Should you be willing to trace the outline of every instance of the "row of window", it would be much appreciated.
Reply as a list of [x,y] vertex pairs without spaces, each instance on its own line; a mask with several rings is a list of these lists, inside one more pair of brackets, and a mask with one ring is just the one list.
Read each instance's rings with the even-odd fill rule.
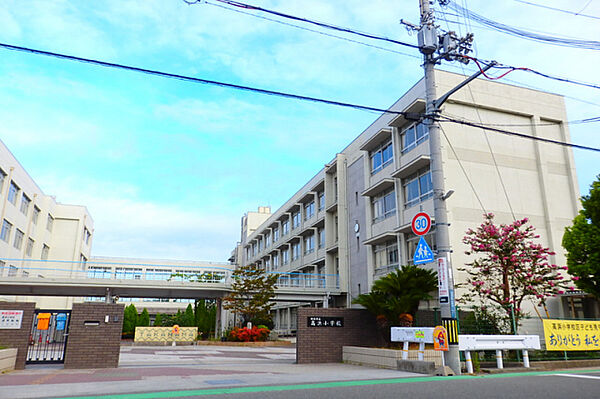
[[224,281],[227,273],[220,271],[203,271],[193,270],[150,268],[146,269],[126,267],[116,267],[116,268],[101,266],[87,266],[87,278],[115,279],[156,280],[188,281],[211,282],[219,282]]
[[[392,163],[393,159],[393,148],[392,141],[391,139],[384,142],[370,152],[371,175],[377,173],[388,165]],[[428,138],[428,131],[426,126],[421,123],[417,123],[404,130],[401,134],[402,153],[404,154],[413,149]]]
[[303,249],[305,255],[315,252],[315,240],[318,240],[318,248],[321,249],[325,247],[325,230],[321,228],[317,232],[316,234],[311,234],[304,237],[302,241],[297,241],[291,244],[291,248],[285,248],[280,251],[280,253],[273,253],[270,258],[265,259],[264,265],[267,270],[275,270],[280,267],[286,265],[290,262],[290,253],[291,255],[291,261],[294,261],[300,257]]
[[[255,256],[263,250],[270,247],[272,243],[277,242],[280,238],[290,233],[290,221],[291,219],[291,229],[293,230],[300,227],[302,218],[300,210],[299,211],[292,212],[292,214],[290,219],[286,219],[281,222],[281,233],[279,227],[274,227],[271,232],[264,233],[264,238],[258,237],[255,243],[253,243],[251,247],[246,247],[246,258],[248,259],[253,256]],[[315,214],[315,201],[311,201],[303,206],[304,210],[304,220],[306,221],[312,218]],[[317,205],[320,212],[325,208],[325,197],[324,192],[319,192]]]
[[[4,218],[0,232],[0,239],[10,244],[10,239],[13,227],[12,223],[5,219]],[[22,250],[25,233],[16,227],[15,232],[13,239],[13,247],[18,250]],[[33,252],[35,242],[30,236],[27,240],[27,243],[25,252],[26,256],[31,257]],[[49,247],[43,243],[41,259],[48,259]]]

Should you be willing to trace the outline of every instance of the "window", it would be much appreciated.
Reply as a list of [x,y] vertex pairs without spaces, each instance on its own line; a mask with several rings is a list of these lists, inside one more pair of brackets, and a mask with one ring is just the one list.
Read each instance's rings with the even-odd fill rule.
[[262,238],[259,238],[258,241],[258,252],[262,251],[262,245],[263,241]]
[[300,214],[300,212],[294,212],[292,215],[292,229],[299,227],[301,219]]
[[279,228],[277,227],[276,226],[273,230],[273,242],[274,242],[278,241],[279,237]]
[[24,194],[23,193],[21,200],[20,210],[23,214],[27,215],[28,213],[29,207],[31,203],[31,200]]
[[48,231],[52,232],[54,220],[54,217],[52,215],[48,214],[47,225],[47,227],[46,225]]
[[310,234],[312,235],[305,236],[304,239],[304,253],[307,254],[314,252],[315,237],[314,234]]
[[[4,270],[6,267],[6,263],[4,261],[0,260],[0,276],[1,278],[4,274]],[[0,171],[1,173],[1,168]]]
[[370,153],[371,165],[371,173],[374,174],[378,172],[391,163],[393,159],[393,152],[392,141],[390,140],[384,143]]
[[377,268],[397,266],[398,264],[398,248],[396,240],[391,240],[384,243],[385,244],[376,245],[374,249],[375,259],[375,267]]
[[249,246],[247,247],[246,248],[246,259],[249,259],[251,256],[251,247]]
[[282,222],[282,235],[286,236],[289,232],[289,220],[286,220]]
[[9,201],[14,205],[16,205],[16,202],[17,196],[20,190],[18,186],[12,181],[11,181],[8,194],[8,201]]
[[140,268],[116,268],[115,271],[115,278],[118,279],[133,279],[140,280],[142,276],[142,269]]
[[282,261],[282,265],[285,265],[289,263],[289,249],[285,249],[281,251]]
[[50,248],[45,244],[43,244],[43,246],[41,254],[41,259],[43,260],[47,260],[49,256],[49,252]]
[[31,257],[32,255],[34,245],[34,241],[32,238],[28,238],[28,240],[26,248],[26,256],[27,256]]
[[318,195],[318,207],[319,211],[323,210],[325,206],[325,194],[324,192],[320,192]]
[[378,195],[373,197],[372,201],[373,211],[373,221],[376,222],[380,221],[392,216],[396,213],[396,207],[395,192],[393,188],[389,189]]
[[89,266],[91,267],[88,267],[87,277],[90,278],[102,278],[107,279],[111,278],[112,272],[112,271],[111,267],[93,266]]
[[10,265],[9,268],[8,273],[8,277],[13,277],[17,275],[18,269],[18,268],[13,265]]
[[292,244],[292,261],[293,261],[299,258],[300,254],[300,242],[296,242]]
[[83,238],[86,245],[89,245],[89,242],[91,235],[90,231],[85,227],[84,228]]
[[252,245],[252,255],[255,256],[256,256],[257,252],[257,245],[258,244],[254,243]]
[[311,203],[305,204],[304,209],[305,216],[305,220],[308,220],[314,215],[315,205],[314,201],[309,202]]
[[81,270],[85,270],[86,268],[86,264],[88,260],[85,256],[86,255],[80,254],[80,264]]
[[146,280],[167,280],[171,277],[172,273],[172,271],[168,269],[146,269],[145,276],[146,274]]
[[401,134],[402,144],[402,152],[404,153],[409,151],[428,138],[428,130],[424,124],[419,123],[413,125],[407,129]]
[[22,247],[23,240],[24,236],[24,234],[21,230],[17,229],[16,230],[15,236],[14,240],[13,245],[15,248],[20,250]]
[[318,230],[319,242],[318,247],[320,248],[324,248],[325,244],[325,230],[322,228]]
[[36,205],[35,207],[34,205],[32,218],[33,224],[37,225],[38,220],[40,212],[40,210]]
[[279,255],[276,253],[272,255],[273,268],[274,270],[278,268],[279,266]]
[[6,174],[1,168],[0,171],[0,191],[2,190],[4,181],[7,175]]
[[270,247],[271,243],[271,233],[266,233],[265,236],[265,248],[266,248]]
[[271,261],[268,257],[266,260],[265,258],[264,264],[264,268],[268,271],[272,270],[270,269],[271,265]]
[[432,196],[433,190],[429,167],[422,169],[404,180],[403,184],[404,188],[404,195],[405,207],[410,207]]
[[9,241],[10,236],[12,228],[12,224],[5,219],[4,219],[2,227],[0,234],[0,239],[8,243]]

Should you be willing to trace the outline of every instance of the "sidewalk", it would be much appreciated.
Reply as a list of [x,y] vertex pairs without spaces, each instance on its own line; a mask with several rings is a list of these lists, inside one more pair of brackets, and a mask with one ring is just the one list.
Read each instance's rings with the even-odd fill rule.
[[155,391],[284,384],[296,384],[322,382],[410,377],[420,375],[411,373],[343,364],[317,364],[295,365],[295,347],[263,347],[201,346],[175,347],[122,347],[119,368],[107,369],[66,370],[59,366],[28,366],[26,370],[16,371],[0,375],[0,399],[43,398],[149,392]]

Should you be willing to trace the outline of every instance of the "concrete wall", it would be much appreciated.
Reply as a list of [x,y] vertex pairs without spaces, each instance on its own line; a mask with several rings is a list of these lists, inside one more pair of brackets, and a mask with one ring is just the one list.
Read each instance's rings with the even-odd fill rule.
[[30,333],[34,315],[35,307],[35,303],[0,302],[0,310],[23,310],[24,312],[20,329],[0,329],[0,346],[5,346],[18,349],[15,369],[20,370],[25,368]]
[[[297,332],[296,359],[297,363],[321,363],[342,362],[342,346],[379,346],[383,344],[383,338],[378,336],[375,319],[370,313],[363,309],[321,308],[299,308],[297,319]],[[310,316],[331,317],[343,317],[344,327],[307,327],[308,320]]]
[[[101,304],[87,303],[81,304],[75,303],[72,309],[67,346],[65,356],[65,368],[114,368],[118,367],[122,326],[123,321],[124,305],[120,304]],[[108,322],[105,321],[108,315]]]

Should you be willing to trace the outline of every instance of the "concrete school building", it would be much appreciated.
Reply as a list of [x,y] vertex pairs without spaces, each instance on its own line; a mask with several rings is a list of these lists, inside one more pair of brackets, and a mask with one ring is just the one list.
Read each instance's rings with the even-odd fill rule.
[[[309,276],[334,276],[343,294],[323,299],[321,307],[352,307],[352,299],[369,291],[374,281],[402,265],[411,264],[418,238],[411,231],[411,220],[420,210],[434,216],[428,130],[423,124],[399,115],[383,114],[337,154],[276,211],[263,207],[242,217],[241,238],[230,259],[239,265],[258,265],[267,271],[299,274],[289,283],[301,286]],[[566,264],[561,242],[564,228],[571,224],[579,209],[579,194],[573,154],[570,148],[502,134],[453,123],[441,123],[443,167],[446,191],[454,191],[446,201],[450,226],[451,259],[455,281],[460,284],[466,277],[456,269],[469,261],[462,240],[466,230],[482,224],[484,212],[494,212],[496,223],[508,223],[517,218],[528,217],[540,236],[540,243],[556,252],[551,261],[559,265]],[[478,78],[451,96],[443,108],[443,115],[484,124],[497,125],[505,129],[529,135],[570,142],[565,105],[562,96]],[[549,310],[551,316],[593,317],[586,309],[584,297],[563,297],[550,299]],[[425,82],[421,79],[392,106],[391,110],[418,113],[425,112]],[[275,313],[276,330],[294,332],[298,304],[278,304]],[[438,98],[464,80],[465,76],[436,70]],[[432,230],[425,238],[432,249],[437,250]],[[435,300],[421,306],[431,309],[438,306]]]
[[[55,198],[44,193],[0,139],[0,220],[2,224],[0,232],[0,278],[16,276],[23,277],[47,274],[49,269],[63,269],[73,273],[83,272],[86,262],[90,257],[94,228],[93,220],[85,206],[58,203]],[[39,307],[65,309],[70,308],[74,298],[58,297],[9,297],[3,296],[0,300],[17,301],[36,301]],[[60,260],[59,264],[52,260]]]

